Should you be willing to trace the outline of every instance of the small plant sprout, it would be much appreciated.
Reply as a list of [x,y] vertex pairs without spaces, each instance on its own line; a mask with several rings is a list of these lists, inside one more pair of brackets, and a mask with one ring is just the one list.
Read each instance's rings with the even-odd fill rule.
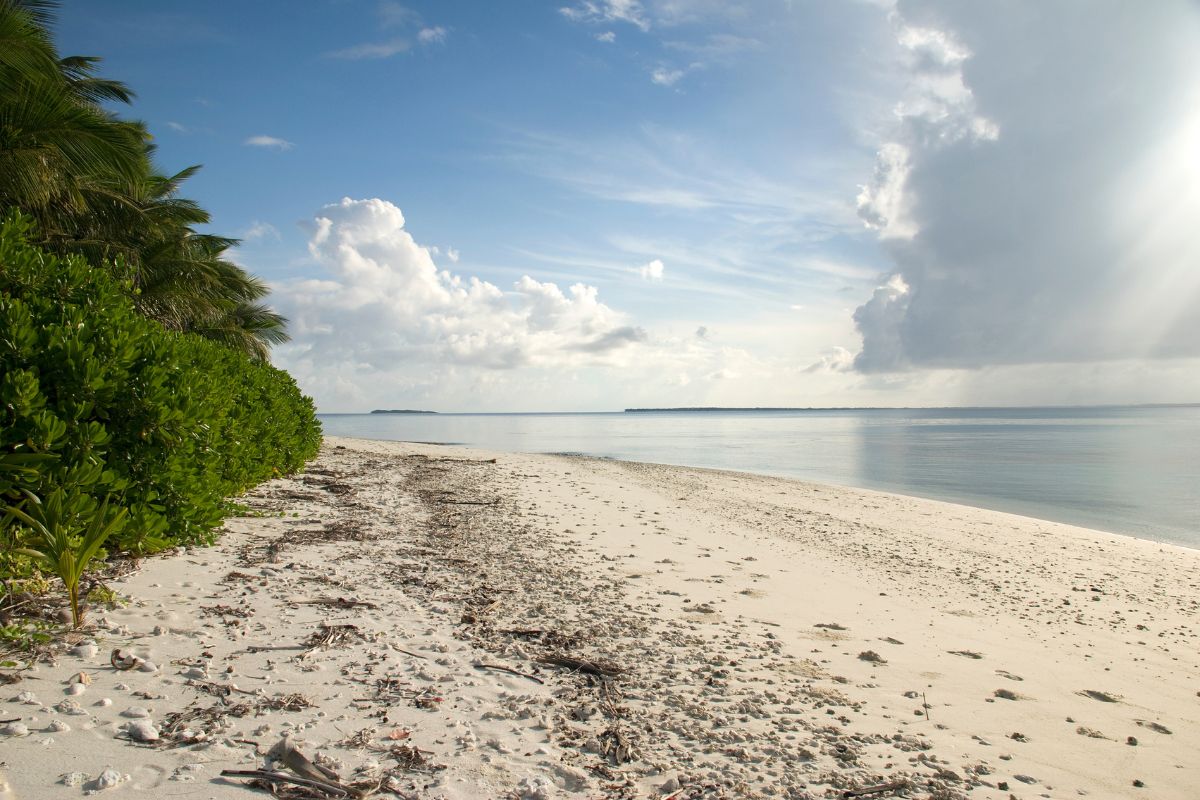
[[10,507],[3,511],[33,532],[33,547],[21,547],[19,552],[30,557],[38,567],[61,578],[68,592],[74,628],[82,625],[82,613],[79,600],[79,582],[88,564],[99,552],[105,541],[123,526],[128,511],[122,507],[109,516],[109,497],[105,497],[98,508],[87,509],[80,495],[68,495],[59,487],[50,493],[44,502],[27,491],[25,509]]

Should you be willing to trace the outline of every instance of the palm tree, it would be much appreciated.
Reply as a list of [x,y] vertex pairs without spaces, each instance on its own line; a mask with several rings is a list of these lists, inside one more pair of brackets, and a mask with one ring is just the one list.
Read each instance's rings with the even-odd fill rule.
[[45,26],[52,3],[29,0],[0,0],[0,206],[15,206],[33,215],[47,237],[62,233],[57,229],[64,216],[88,212],[90,195],[107,180],[136,176],[144,156],[144,128],[117,119],[100,108],[97,101],[108,98],[130,99],[130,92],[118,83],[91,78],[94,59],[58,59]]
[[120,119],[104,109],[103,103],[129,103],[134,94],[122,83],[96,76],[99,59],[87,56],[58,57],[48,30],[57,4],[51,0],[0,0],[0,208],[17,207],[35,218],[41,236],[38,244],[61,253],[81,253],[94,265],[109,263],[128,271],[138,308],[170,329],[191,332],[222,342],[257,360],[267,360],[270,345],[287,340],[285,319],[258,302],[267,292],[265,285],[226,258],[237,240],[197,232],[197,226],[208,224],[211,216],[195,202],[179,196],[180,185],[200,168],[192,166],[173,175],[161,175],[153,166],[154,148],[144,124]]

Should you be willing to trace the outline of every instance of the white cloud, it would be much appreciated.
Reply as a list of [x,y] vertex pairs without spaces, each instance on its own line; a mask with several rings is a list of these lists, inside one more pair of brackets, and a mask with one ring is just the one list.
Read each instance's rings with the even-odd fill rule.
[[460,251],[452,247],[448,247],[446,251],[446,255],[449,260],[453,263],[458,263],[460,256]]
[[165,124],[171,129],[177,132],[184,133],[188,133],[189,129],[184,125],[178,122],[174,121],[169,121]]
[[418,33],[418,41],[422,44],[427,45],[444,43],[448,34],[447,30],[440,26],[422,28]]
[[818,360],[804,369],[804,373],[837,372],[845,372],[853,369],[855,354],[843,347],[835,346],[822,354]]
[[616,33],[612,31],[607,31],[595,34],[595,39],[600,42],[607,43],[613,43],[616,39]]
[[577,283],[564,291],[555,284],[524,276],[506,291],[490,283],[437,269],[431,250],[418,244],[404,228],[405,220],[399,208],[383,200],[347,200],[325,207],[316,218],[309,247],[312,256],[332,273],[332,279],[300,281],[280,289],[280,303],[291,318],[295,340],[319,351],[368,363],[378,370],[406,361],[454,363],[500,369],[519,367],[576,364],[609,358],[644,339],[644,332],[628,323],[624,316],[599,301],[596,288]]
[[326,52],[326,57],[339,59],[350,60],[385,59],[411,50],[412,44],[407,38],[399,37],[382,42],[374,43],[364,43],[337,50]]
[[905,88],[894,106],[893,127],[882,138],[875,174],[857,197],[860,219],[878,233],[891,262],[891,279],[853,313],[863,344],[855,366],[862,371],[1102,362],[1200,356],[1200,225],[1200,161],[1195,155],[1200,133],[1200,8],[1179,1],[1139,5],[1135,12],[1121,3],[1089,4],[1086,27],[1080,27],[1079,9],[1071,4],[1031,3],[1019,16],[989,5],[935,0],[899,0],[893,13],[897,72],[905,77]]
[[667,87],[673,87],[685,74],[685,70],[664,67],[660,67],[653,70],[651,74],[651,81],[656,84]]
[[293,143],[282,138],[266,135],[256,135],[248,138],[244,141],[244,145],[267,148],[274,148],[280,150],[288,150],[294,147]]
[[419,244],[408,231],[401,210],[385,200],[345,200],[322,208],[310,227],[309,253],[327,274],[274,287],[273,304],[290,319],[292,342],[277,349],[276,358],[327,411],[393,406],[393,400],[418,405],[474,409],[595,408],[627,398],[650,405],[676,404],[680,374],[711,376],[708,382],[692,382],[687,403],[705,401],[707,391],[721,378],[746,374],[765,375],[765,368],[740,348],[714,346],[701,334],[654,334],[601,300],[597,288],[578,282],[565,287],[525,275],[507,287],[438,268],[433,249]]
[[911,151],[916,148],[935,150],[966,140],[975,142],[996,140],[1000,134],[996,123],[977,113],[975,95],[965,83],[963,70],[972,53],[949,32],[906,24],[897,14],[897,41],[901,49],[901,61],[909,76],[907,92],[894,109],[897,140],[885,142],[880,148],[872,182],[859,188],[857,205],[860,217],[868,227],[878,230],[883,238],[911,238],[917,231],[908,206],[912,199],[905,186],[911,167],[909,160]]
[[644,8],[638,0],[581,0],[574,5],[560,8],[560,13],[569,19],[576,22],[599,23],[623,22],[633,25],[643,31],[648,31],[651,25]]
[[662,282],[664,275],[664,265],[661,259],[655,259],[638,268],[638,272],[644,280],[656,282]]
[[881,238],[895,238],[910,239],[918,232],[906,205],[910,199],[906,192],[906,184],[910,168],[908,147],[898,142],[887,142],[879,150],[873,177],[870,183],[861,186],[856,201],[859,216],[867,227],[877,230]]
[[278,229],[269,223],[255,220],[250,226],[240,237],[246,241],[254,241],[269,238],[277,240],[281,238]]

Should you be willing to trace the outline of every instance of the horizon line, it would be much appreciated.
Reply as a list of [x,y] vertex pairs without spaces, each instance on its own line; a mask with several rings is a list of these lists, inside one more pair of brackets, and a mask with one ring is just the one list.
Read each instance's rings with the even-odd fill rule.
[[[1148,408],[1179,408],[1200,407],[1200,402],[1178,402],[1174,403],[1135,403],[1004,405],[920,406],[754,406],[627,407],[620,409],[613,409],[582,411],[558,410],[512,411],[415,411],[393,415],[399,416],[412,415],[504,415],[601,414],[689,412],[713,412],[842,411],[989,410],[1091,409]],[[372,415],[373,411],[317,411],[318,415]]]

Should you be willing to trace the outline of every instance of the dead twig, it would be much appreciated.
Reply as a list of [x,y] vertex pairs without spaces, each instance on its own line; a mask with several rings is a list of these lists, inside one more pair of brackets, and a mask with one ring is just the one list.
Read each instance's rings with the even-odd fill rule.
[[543,655],[537,659],[540,663],[568,668],[575,671],[602,677],[615,677],[625,673],[624,669],[615,665],[597,661],[584,660],[556,654]]
[[485,663],[475,664],[475,669],[491,669],[503,671],[514,675],[527,678],[534,681],[539,684],[544,684],[544,681],[537,676],[519,671],[505,666]]
[[290,602],[299,605],[316,605],[331,606],[344,609],[362,608],[373,609],[379,608],[376,604],[351,598],[337,597],[338,598],[324,597],[320,597],[312,600],[295,600]]

